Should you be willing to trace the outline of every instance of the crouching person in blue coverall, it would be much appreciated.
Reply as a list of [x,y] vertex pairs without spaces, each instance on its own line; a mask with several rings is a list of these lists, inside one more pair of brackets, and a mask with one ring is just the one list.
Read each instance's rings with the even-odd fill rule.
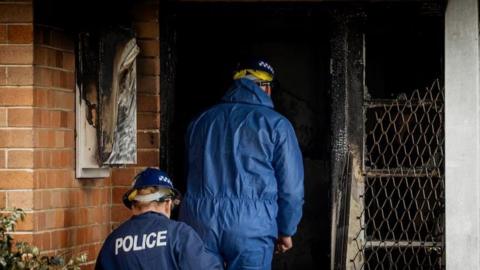
[[284,252],[292,247],[292,239],[302,215],[302,209],[304,198],[302,157],[294,130],[288,120],[273,109],[273,104],[270,96],[274,70],[266,61],[258,60],[249,62],[239,68],[234,76],[234,84],[223,98],[221,103],[204,112],[190,123],[186,138],[188,175],[187,180],[187,192],[180,210],[180,219],[191,225],[205,242],[207,249],[216,255],[219,262],[224,262],[228,270],[241,269],[270,269],[274,248],[278,252]]
[[174,188],[170,179],[164,172],[157,169],[149,168],[136,175],[132,188],[123,197],[124,204],[132,210],[133,216],[110,234],[106,240],[98,256],[95,269],[121,270],[126,269],[163,269],[167,270],[174,269],[223,269],[223,265],[219,264],[212,256],[206,252],[203,242],[191,227],[181,222],[177,222],[169,219],[171,211],[178,200],[179,192]]

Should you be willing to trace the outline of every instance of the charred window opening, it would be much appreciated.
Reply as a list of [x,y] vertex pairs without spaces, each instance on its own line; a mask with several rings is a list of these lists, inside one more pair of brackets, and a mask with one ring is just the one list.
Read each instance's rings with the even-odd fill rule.
[[[134,0],[78,1],[69,1],[46,0],[34,2],[37,24],[57,28],[67,34],[71,40],[75,40],[75,65],[77,96],[76,119],[76,166],[78,178],[89,177],[104,177],[108,174],[108,170],[99,167],[113,166],[136,163],[136,67],[135,60],[139,50],[136,44],[133,23],[132,7],[136,4]],[[45,39],[51,38],[45,35]]]
[[402,94],[405,97],[410,95],[414,90],[427,88],[437,79],[443,80],[443,54],[444,48],[443,35],[443,5],[439,3],[422,3],[420,4],[382,4],[372,5],[368,10],[368,18],[366,22],[366,34],[365,38],[366,48],[366,83],[368,94],[367,98],[380,99],[390,99],[398,97]]
[[85,32],[79,34],[77,50],[77,83],[80,93],[81,101],[86,103],[87,108],[85,117],[89,124],[96,129],[96,134],[98,145],[98,160],[100,165],[129,164],[136,163],[136,65],[135,59],[139,52],[133,31],[125,28],[110,28],[99,32]]

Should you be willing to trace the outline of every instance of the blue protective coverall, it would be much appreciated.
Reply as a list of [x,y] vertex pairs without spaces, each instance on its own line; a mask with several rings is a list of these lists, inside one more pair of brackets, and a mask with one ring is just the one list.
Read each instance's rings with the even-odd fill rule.
[[225,95],[221,103],[204,112],[190,124],[187,134],[186,143],[188,162],[187,191],[180,212],[180,219],[193,227],[204,241],[208,250],[216,254],[220,261],[225,261],[228,269],[270,269],[275,240],[278,235],[287,236],[293,235],[301,218],[304,197],[303,178],[303,161],[294,130],[288,120],[274,110],[271,98],[253,82],[247,79],[238,79]]
[[218,263],[214,256],[206,252],[204,244],[197,234],[191,227],[184,223],[171,220],[159,213],[153,212],[148,212],[133,217],[124,223],[110,234],[106,240],[98,256],[95,269],[100,270],[144,269],[142,270],[155,269],[223,269],[223,265]]

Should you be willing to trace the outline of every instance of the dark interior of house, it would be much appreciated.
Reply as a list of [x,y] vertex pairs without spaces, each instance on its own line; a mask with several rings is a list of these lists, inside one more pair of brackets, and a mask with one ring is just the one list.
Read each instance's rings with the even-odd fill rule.
[[292,123],[297,134],[303,155],[305,167],[305,198],[304,215],[300,226],[294,239],[296,247],[293,251],[275,258],[274,269],[290,269],[293,265],[305,269],[328,267],[329,261],[329,211],[328,130],[329,119],[328,114],[329,60],[329,45],[328,21],[323,8],[304,7],[292,5],[285,5],[280,8],[269,5],[233,5],[229,4],[205,5],[177,5],[176,13],[177,59],[175,105],[175,113],[173,122],[175,151],[174,172],[176,179],[184,179],[183,156],[184,136],[188,123],[199,113],[220,101],[232,82],[233,72],[237,62],[244,57],[255,56],[268,59],[275,69],[277,78],[272,95],[276,110],[286,116]]
[[381,5],[371,5],[368,9],[365,40],[366,52],[366,80],[367,90],[373,99],[395,99],[402,93],[408,96],[416,89],[423,89],[432,85],[435,80],[443,81],[443,53],[444,49],[443,22],[441,7],[432,5],[414,5],[385,4]]
[[[203,3],[199,4],[181,4],[165,7],[168,11],[164,13],[175,18],[171,26],[175,31],[175,52],[176,62],[174,112],[172,125],[173,133],[173,169],[176,179],[184,179],[184,136],[188,123],[199,113],[218,102],[231,83],[233,71],[238,60],[246,56],[259,56],[270,60],[277,73],[277,80],[272,96],[276,110],[286,116],[293,124],[303,153],[305,169],[305,195],[304,216],[294,239],[295,249],[286,254],[274,256],[273,269],[318,269],[329,268],[330,262],[331,206],[330,147],[329,142],[331,76],[330,63],[332,47],[331,40],[332,7],[324,4],[276,4],[252,3],[246,4]],[[443,68],[443,37],[442,18],[430,7],[415,5],[378,4],[364,6],[366,22],[360,29],[364,30],[366,99],[393,99],[410,94],[416,89],[428,87],[437,79],[442,80]],[[184,189],[183,182],[179,188]]]

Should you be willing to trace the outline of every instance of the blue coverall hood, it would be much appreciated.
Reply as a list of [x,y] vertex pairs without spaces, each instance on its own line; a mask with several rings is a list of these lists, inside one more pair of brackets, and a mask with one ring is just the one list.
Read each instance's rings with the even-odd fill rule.
[[242,79],[235,80],[232,87],[227,92],[222,99],[223,102],[235,102],[267,106],[265,107],[273,108],[274,106],[272,100],[268,94],[267,94],[254,82],[252,80],[241,78]]

